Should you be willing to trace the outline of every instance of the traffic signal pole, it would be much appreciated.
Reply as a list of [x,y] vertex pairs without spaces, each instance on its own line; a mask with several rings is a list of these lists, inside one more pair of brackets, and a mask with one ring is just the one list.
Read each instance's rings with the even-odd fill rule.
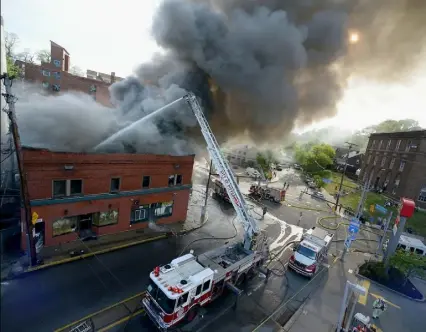
[[17,124],[16,121],[15,104],[16,98],[12,93],[11,88],[12,84],[12,80],[6,72],[0,77],[4,82],[6,92],[4,95],[8,108],[6,112],[10,121],[11,132],[13,136],[15,152],[19,170],[21,198],[23,203],[24,211],[24,220],[26,228],[27,246],[27,250],[29,254],[29,262],[30,266],[37,266],[37,258],[34,238],[33,235],[33,228],[31,210],[29,195],[26,176],[24,169],[23,160],[21,154],[21,142]]

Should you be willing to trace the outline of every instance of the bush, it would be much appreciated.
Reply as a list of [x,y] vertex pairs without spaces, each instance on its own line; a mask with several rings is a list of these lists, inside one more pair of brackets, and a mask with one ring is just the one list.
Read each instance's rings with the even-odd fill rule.
[[359,274],[376,281],[383,282],[387,282],[389,277],[388,276],[386,272],[386,268],[382,262],[365,262],[364,264],[360,266],[359,270]]

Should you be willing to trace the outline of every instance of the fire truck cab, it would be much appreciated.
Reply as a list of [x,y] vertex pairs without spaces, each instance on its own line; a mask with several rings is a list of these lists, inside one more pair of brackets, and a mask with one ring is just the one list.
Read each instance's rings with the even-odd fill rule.
[[214,271],[198,263],[194,255],[190,253],[172,260],[170,264],[155,268],[150,274],[150,283],[147,289],[147,296],[143,301],[148,314],[160,330],[164,330],[173,325],[175,325],[185,317],[188,321],[192,320],[191,314],[186,315],[190,310],[196,306],[201,306],[209,302],[211,295],[211,290],[213,281]]

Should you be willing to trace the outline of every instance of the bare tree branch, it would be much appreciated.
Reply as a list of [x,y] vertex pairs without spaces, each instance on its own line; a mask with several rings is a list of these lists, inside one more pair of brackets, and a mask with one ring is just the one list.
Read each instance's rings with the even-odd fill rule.
[[84,72],[80,67],[76,66],[72,66],[69,71],[70,74],[77,76],[83,77],[85,76]]
[[13,57],[15,47],[19,44],[19,37],[14,33],[10,33],[6,32],[5,35],[5,42],[6,56],[9,58]]
[[35,55],[29,51],[28,50],[24,50],[26,51],[17,54],[16,57],[17,59],[22,61],[26,63],[34,64],[35,62]]
[[50,63],[51,61],[51,55],[50,51],[46,50],[41,50],[36,53],[37,60],[38,60],[42,63]]

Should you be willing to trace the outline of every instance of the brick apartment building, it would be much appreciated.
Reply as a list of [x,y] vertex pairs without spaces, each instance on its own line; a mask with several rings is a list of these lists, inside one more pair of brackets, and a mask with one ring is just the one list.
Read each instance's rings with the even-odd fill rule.
[[116,77],[114,71],[110,74],[99,73],[92,70],[87,70],[87,77],[76,76],[70,73],[71,63],[70,55],[65,48],[51,41],[51,59],[49,63],[33,64],[35,63],[28,63],[18,60],[14,63],[22,70],[22,78],[26,81],[38,84],[47,92],[52,93],[59,93],[65,91],[79,91],[91,95],[98,102],[105,106],[111,106],[110,97],[108,87],[113,83],[123,79],[119,77]]
[[[52,152],[45,149],[23,148],[23,160],[26,171],[32,212],[39,214],[34,233],[43,234],[44,246],[51,246],[77,240],[78,237],[85,238],[110,234],[147,227],[150,220],[160,224],[175,223],[186,219],[191,186],[191,179],[194,159],[194,155],[182,156],[127,154],[91,154]],[[24,226],[22,221],[21,246],[25,249],[26,244]]]
[[375,188],[395,198],[404,197],[413,199],[420,208],[426,209],[426,130],[419,131],[372,134],[369,140],[360,176],[363,182],[371,178],[371,185]]

